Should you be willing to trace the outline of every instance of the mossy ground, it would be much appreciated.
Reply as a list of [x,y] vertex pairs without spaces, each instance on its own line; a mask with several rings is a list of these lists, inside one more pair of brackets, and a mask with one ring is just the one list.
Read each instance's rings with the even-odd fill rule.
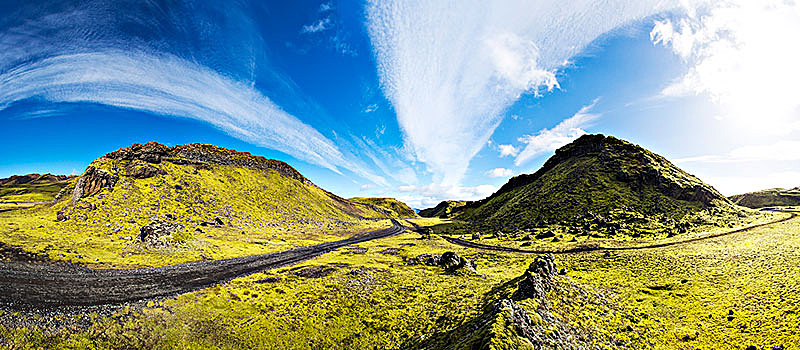
[[408,217],[412,218],[418,216],[416,212],[406,204],[394,198],[358,197],[348,199],[355,202],[356,202],[374,205],[389,211],[389,212],[392,217],[403,218]]
[[[435,235],[423,240],[417,233],[406,233],[399,236],[367,242],[337,250],[297,266],[256,274],[203,290],[117,311],[113,317],[81,316],[92,321],[88,327],[50,329],[21,323],[0,327],[0,338],[22,347],[89,348],[137,348],[154,346],[168,348],[411,348],[422,345],[437,348],[445,344],[423,342],[452,331],[479,315],[486,303],[509,294],[515,287],[514,279],[524,272],[534,255],[479,251],[452,245]],[[552,312],[559,318],[607,343],[631,348],[682,349],[743,348],[750,344],[762,349],[781,344],[788,346],[800,343],[800,290],[796,281],[800,273],[800,218],[731,235],[662,248],[606,253],[600,252],[557,255],[556,265],[569,271],[558,280],[572,287],[549,293]],[[446,274],[440,267],[406,264],[407,258],[426,253],[438,253],[454,251],[477,263],[480,276]],[[310,266],[321,266],[318,276],[302,277],[299,271]],[[522,300],[519,305],[533,313],[538,305]],[[264,282],[266,277],[279,277],[278,282]],[[506,329],[495,329],[497,334],[506,334]],[[492,327],[505,324],[499,320]]]
[[[157,165],[165,174],[143,179],[122,177],[112,189],[107,188],[74,204],[68,198],[53,204],[42,204],[29,209],[0,212],[0,243],[46,255],[51,258],[108,267],[161,266],[205,259],[215,259],[266,253],[348,237],[357,233],[391,226],[385,216],[361,205],[340,202],[321,189],[284,177],[275,171],[226,166],[214,166],[200,169],[168,163]],[[136,241],[141,227],[154,221],[165,221],[183,225],[184,229],[170,238],[168,248],[149,248]],[[129,166],[128,161],[113,161],[102,158],[92,164],[100,169]],[[55,222],[58,211],[70,218],[65,221]],[[222,225],[209,224],[216,219],[222,220]]]

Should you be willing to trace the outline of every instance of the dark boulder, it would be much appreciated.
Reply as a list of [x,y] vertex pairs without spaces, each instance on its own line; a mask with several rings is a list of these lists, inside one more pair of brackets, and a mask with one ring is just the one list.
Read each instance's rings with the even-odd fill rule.
[[539,299],[546,302],[546,294],[551,288],[554,282],[554,278],[557,273],[553,255],[538,255],[526,271],[518,285],[517,289],[512,296],[516,299]]
[[182,231],[185,227],[183,225],[163,222],[154,222],[141,227],[139,236],[136,238],[140,241],[151,246],[162,246],[167,244],[161,238],[166,236],[170,236],[175,233]]
[[555,237],[555,233],[552,231],[547,231],[537,234],[536,237],[538,239],[543,239]]

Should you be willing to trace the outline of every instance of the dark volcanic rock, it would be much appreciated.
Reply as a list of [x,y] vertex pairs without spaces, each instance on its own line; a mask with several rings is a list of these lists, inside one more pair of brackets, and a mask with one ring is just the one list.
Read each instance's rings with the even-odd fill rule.
[[130,176],[136,179],[140,179],[149,178],[158,175],[165,175],[166,171],[150,165],[146,165],[148,166],[140,167],[129,172],[129,176]]
[[273,276],[269,276],[262,279],[255,281],[255,283],[274,283],[282,281],[282,279],[281,277]]
[[155,222],[141,227],[139,236],[136,238],[142,242],[152,246],[160,246],[166,244],[159,238],[166,236],[172,235],[172,234],[183,230],[183,225],[161,222]]
[[461,269],[466,269],[471,271],[475,271],[476,266],[474,262],[468,260],[460,256],[454,252],[446,252],[441,255],[439,261],[439,265],[443,267],[447,270],[451,272]]
[[119,177],[104,170],[99,170],[92,166],[89,166],[81,177],[79,178],[73,191],[73,202],[77,202],[82,198],[95,194],[104,188],[113,188],[114,184],[119,180]]
[[417,256],[408,260],[408,265],[419,265],[438,266],[441,256],[439,255],[425,253]]
[[547,231],[538,234],[534,237],[537,239],[543,239],[555,237],[555,233],[552,231]]
[[287,177],[292,178],[307,184],[312,183],[293,168],[284,162],[253,155],[247,152],[239,152],[211,145],[198,143],[169,147],[155,142],[151,142],[144,145],[140,144],[134,144],[129,147],[106,154],[105,158],[120,160],[138,160],[153,164],[158,164],[162,162],[168,162],[183,165],[195,165],[201,168],[206,167],[210,164],[236,166],[257,169],[272,169]]
[[379,253],[383,254],[392,255],[397,255],[404,251],[404,249],[400,248],[389,248],[384,250],[379,252]]
[[324,277],[332,273],[335,269],[329,266],[309,266],[296,271],[293,273],[297,276],[308,278],[319,278]]
[[553,255],[541,255],[536,257],[524,274],[523,279],[519,282],[518,287],[513,296],[516,299],[539,299],[546,302],[546,292],[550,290],[552,286],[554,278],[557,272]]

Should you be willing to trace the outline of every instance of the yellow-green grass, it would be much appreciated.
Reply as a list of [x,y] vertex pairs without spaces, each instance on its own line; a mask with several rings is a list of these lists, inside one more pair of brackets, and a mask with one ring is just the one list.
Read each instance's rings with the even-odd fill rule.
[[[342,203],[321,189],[283,176],[274,171],[225,166],[213,166],[207,169],[199,169],[162,162],[157,166],[167,174],[144,179],[121,177],[112,190],[105,189],[74,204],[68,198],[53,205],[39,205],[34,208],[0,213],[0,242],[32,252],[45,254],[53,259],[118,267],[159,266],[203,259],[214,259],[266,253],[348,237],[352,234],[391,226],[389,220],[380,218],[380,214],[363,205]],[[141,227],[155,221],[167,221],[183,225],[185,229],[171,237],[168,248],[148,248],[135,241]],[[102,158],[92,164],[100,169],[125,168],[128,161],[113,161]],[[55,222],[58,211],[69,217],[67,221]],[[224,223],[219,226],[202,224],[220,218]]]
[[[529,250],[550,251],[566,250],[583,247],[596,247],[619,248],[641,247],[656,244],[669,244],[687,241],[722,234],[786,218],[787,214],[766,212],[752,214],[748,216],[730,220],[724,224],[719,222],[697,227],[689,232],[676,235],[670,235],[664,232],[656,232],[638,237],[633,237],[629,235],[599,235],[595,232],[590,231],[585,234],[572,233],[569,226],[551,225],[532,230],[505,232],[500,238],[492,232],[483,231],[461,222],[445,222],[437,225],[432,222],[434,232],[445,235],[482,244]],[[536,239],[535,235],[547,232],[553,232],[555,237]],[[480,235],[478,239],[473,238],[474,233]],[[530,240],[524,238],[531,236]],[[526,242],[530,244],[521,245]]]
[[[797,282],[800,270],[800,220],[796,218],[785,222],[727,236],[663,248],[616,252],[605,258],[601,252],[560,256],[560,263],[572,272],[568,275],[578,283],[605,291],[610,302],[633,314],[634,328],[655,349],[735,349],[753,345],[760,349],[767,349],[780,344],[787,346],[800,344],[800,287]],[[576,324],[602,323],[590,309],[574,308],[566,311]]]
[[[121,309],[114,319],[99,320],[87,330],[79,331],[66,329],[53,332],[21,324],[16,328],[0,328],[0,336],[18,343],[29,343],[62,348],[67,344],[103,348],[147,347],[155,344],[169,348],[246,348],[281,349],[337,348],[341,349],[382,348],[406,348],[438,331],[445,331],[478,314],[485,293],[523,271],[533,257],[503,255],[469,250],[451,246],[440,238],[421,240],[415,232],[394,237],[361,243],[354,247],[346,247],[294,267],[260,273],[237,279],[219,286],[150,304],[134,311]],[[456,251],[477,262],[479,272],[486,275],[449,275],[442,268],[420,265],[407,265],[403,259],[425,253],[441,253],[446,251]],[[334,269],[329,275],[319,278],[307,278],[294,275],[294,271],[308,266],[323,266]],[[278,275],[282,281],[270,283],[258,283],[262,278]],[[404,249],[395,256],[385,251],[392,248]],[[367,249],[364,254],[351,254],[354,248]]]
[[0,187],[0,202],[7,203],[20,203],[43,202],[52,201],[57,193],[67,184],[65,182],[57,183],[37,183],[39,182],[25,184],[4,186]]
[[348,200],[373,205],[388,211],[392,217],[402,218],[411,217],[418,217],[417,213],[405,203],[394,198],[363,197],[355,197]]
[[[535,255],[473,250],[450,244],[434,234],[431,239],[421,239],[419,234],[407,233],[394,237],[361,243],[355,246],[342,248],[297,266],[251,275],[211,288],[118,311],[113,318],[86,315],[93,325],[82,329],[61,328],[50,330],[22,322],[0,327],[0,338],[32,347],[75,348],[138,348],[155,346],[166,348],[407,348],[455,328],[482,313],[481,308],[500,297],[507,297],[517,285],[512,281],[523,273]],[[662,248],[614,252],[607,256],[602,252],[557,255],[555,264],[569,273],[556,279],[570,287],[549,294],[551,309],[558,317],[587,332],[604,344],[616,343],[636,349],[700,349],[737,348],[754,345],[761,349],[780,344],[788,346],[800,343],[800,287],[797,282],[800,271],[800,218],[720,237]],[[426,253],[438,254],[452,250],[476,262],[482,276],[445,274],[442,268],[407,264],[407,258]],[[333,271],[320,279],[295,276],[293,271],[310,266],[323,266]],[[538,304],[531,300],[521,300],[520,305],[533,316]],[[272,276],[283,279],[277,282],[258,283],[261,279]],[[403,249],[395,255],[389,254],[392,247]],[[363,254],[356,254],[355,248],[367,249]],[[511,327],[501,321],[495,326]]]

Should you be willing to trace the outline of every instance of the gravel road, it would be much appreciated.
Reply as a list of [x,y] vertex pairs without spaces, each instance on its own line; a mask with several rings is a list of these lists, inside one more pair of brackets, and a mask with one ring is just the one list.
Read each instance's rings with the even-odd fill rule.
[[0,262],[0,302],[14,309],[112,305],[152,298],[179,294],[203,288],[238,277],[266,270],[294,264],[321,255],[341,247],[370,240],[392,236],[404,232],[405,228],[394,219],[392,227],[340,240],[268,254],[217,260],[187,263],[157,268],[122,270],[107,270],[91,269],[77,265],[40,262]]

